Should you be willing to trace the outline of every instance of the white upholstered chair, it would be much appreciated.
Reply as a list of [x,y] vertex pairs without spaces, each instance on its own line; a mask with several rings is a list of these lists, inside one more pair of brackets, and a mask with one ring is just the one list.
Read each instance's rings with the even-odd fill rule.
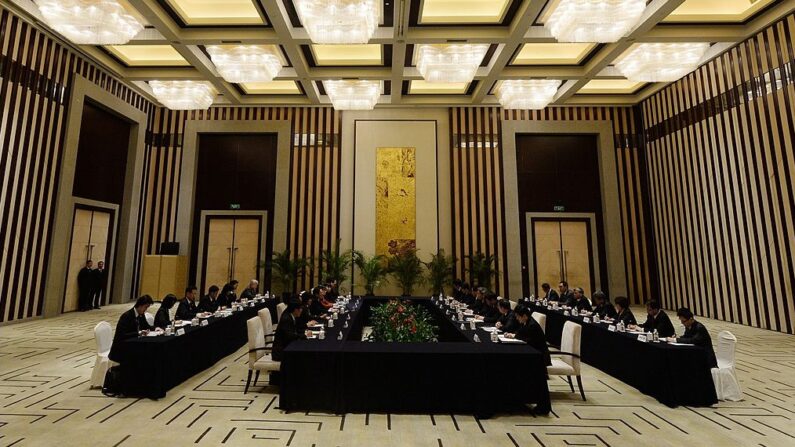
[[574,389],[571,377],[575,375],[578,385],[583,400],[586,400],[581,378],[580,368],[581,336],[582,327],[578,324],[568,321],[564,325],[562,334],[560,352],[554,351],[550,353],[552,357],[552,365],[548,366],[548,375],[566,376],[573,393]]
[[544,333],[545,333],[545,329],[547,317],[545,314],[538,312],[534,312],[533,311],[532,316],[534,319],[539,325]]
[[280,370],[280,362],[273,360],[271,356],[271,349],[268,345],[260,317],[256,316],[247,320],[247,328],[249,355],[249,368],[246,386],[243,394],[247,393],[251,383],[252,373],[257,372],[253,383],[255,387],[261,371],[269,372]]
[[111,348],[113,336],[111,326],[107,321],[102,321],[95,326],[94,331],[95,339],[97,346],[97,354],[94,367],[92,373],[90,383],[91,388],[99,387],[103,387],[106,373],[113,363],[108,357]]
[[279,303],[276,308],[277,314],[277,325],[281,318],[282,314],[287,307],[287,303]]
[[264,308],[258,311],[258,315],[262,323],[263,331],[265,337],[272,336],[274,332],[274,329],[270,309]]
[[718,335],[718,341],[716,353],[718,368],[712,368],[711,371],[718,400],[738,401],[743,399],[741,390],[734,366],[735,362],[735,348],[737,339],[730,331],[721,331]]

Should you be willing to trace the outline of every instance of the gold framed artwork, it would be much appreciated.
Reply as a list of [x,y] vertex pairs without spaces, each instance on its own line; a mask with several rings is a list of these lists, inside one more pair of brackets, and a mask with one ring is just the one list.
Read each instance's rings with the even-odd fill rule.
[[376,243],[376,254],[391,256],[408,249],[416,249],[416,147],[378,147],[376,151],[376,229],[375,233]]

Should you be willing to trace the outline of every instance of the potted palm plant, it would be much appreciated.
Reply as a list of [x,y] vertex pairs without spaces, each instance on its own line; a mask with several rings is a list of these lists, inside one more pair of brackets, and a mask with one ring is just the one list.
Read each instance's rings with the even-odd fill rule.
[[291,258],[289,248],[281,252],[273,252],[271,260],[269,264],[267,262],[263,263],[263,267],[271,270],[272,277],[281,287],[283,301],[288,300],[291,294],[295,292],[297,278],[304,273],[305,269],[311,264],[306,258]]
[[423,263],[417,256],[415,249],[408,249],[389,258],[388,265],[388,270],[402,290],[402,296],[411,296],[415,286],[420,285],[425,281],[423,274]]
[[388,281],[387,276],[389,273],[386,263],[386,257],[383,255],[376,255],[368,258],[360,252],[356,251],[353,258],[356,266],[359,270],[359,274],[364,282],[365,294],[369,296],[374,296],[374,290],[382,284]]
[[348,273],[353,263],[354,254],[353,250],[340,251],[340,239],[337,239],[333,249],[322,251],[319,260],[320,263],[319,268],[322,275],[321,280],[331,280],[335,281],[339,284],[348,279]]
[[444,288],[452,284],[455,259],[453,256],[446,256],[443,248],[439,249],[437,253],[433,255],[429,262],[423,262],[428,272],[428,279],[434,296],[444,292]]
[[468,266],[466,269],[469,273],[471,279],[477,281],[478,286],[491,290],[492,282],[492,278],[496,276],[498,272],[494,266],[496,259],[494,255],[486,255],[481,252],[478,252],[473,255],[465,256],[468,260]]

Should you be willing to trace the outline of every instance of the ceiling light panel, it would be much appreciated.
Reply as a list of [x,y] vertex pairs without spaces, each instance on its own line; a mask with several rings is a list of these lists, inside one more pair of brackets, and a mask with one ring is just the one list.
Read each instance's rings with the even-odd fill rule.
[[381,81],[369,80],[328,80],[323,82],[323,86],[332,103],[333,107],[337,110],[372,110],[377,103],[381,92]]
[[187,25],[193,26],[208,25],[261,25],[266,23],[252,0],[164,0],[182,20]]
[[422,0],[419,22],[423,24],[475,24],[479,23],[486,24],[501,23],[512,0]]
[[440,82],[467,83],[472,81],[489,47],[489,44],[422,44],[417,46],[417,68],[426,82]]
[[189,62],[182,57],[171,45],[119,45],[103,47],[125,64],[129,66],[190,66]]
[[214,87],[207,81],[154,81],[148,81],[151,88],[156,99],[164,106],[172,110],[206,110],[211,106],[217,93]]
[[383,7],[382,0],[292,0],[301,22],[313,43],[320,44],[363,44],[368,42],[378,27]]
[[577,65],[595,48],[596,44],[586,43],[525,43],[517,54],[512,64],[515,65]]
[[581,94],[633,94],[645,84],[644,82],[639,82],[622,79],[595,79],[590,81],[577,92]]
[[466,82],[460,82],[454,83],[450,82],[446,83],[442,83],[438,82],[434,83],[427,82],[423,80],[411,80],[409,86],[409,94],[465,94],[470,84]]
[[36,0],[35,2],[48,25],[69,40],[77,44],[100,45],[118,45],[127,43],[143,29],[143,25],[116,0]]
[[296,82],[289,80],[276,80],[268,82],[263,82],[241,83],[240,86],[246,94],[273,95],[296,95],[302,93]]
[[560,0],[553,8],[545,21],[544,25],[559,42],[616,42],[636,26],[646,6],[646,0]]
[[209,45],[206,49],[218,71],[225,80],[232,83],[251,82],[268,82],[277,76],[282,67],[278,47],[271,45]]
[[318,66],[374,66],[383,65],[382,45],[376,44],[346,45],[323,45],[313,44],[311,48],[315,61]]
[[671,82],[679,79],[697,68],[710,44],[701,42],[697,43],[646,43],[636,44],[626,51],[615,64],[616,68],[630,81],[647,82]]
[[497,87],[496,95],[503,108],[508,109],[520,109],[539,110],[544,108],[552,102],[562,82],[561,80],[536,79],[536,80],[502,80]]
[[664,19],[664,22],[700,22],[704,23],[713,22],[743,22],[775,1],[773,0],[687,0]]

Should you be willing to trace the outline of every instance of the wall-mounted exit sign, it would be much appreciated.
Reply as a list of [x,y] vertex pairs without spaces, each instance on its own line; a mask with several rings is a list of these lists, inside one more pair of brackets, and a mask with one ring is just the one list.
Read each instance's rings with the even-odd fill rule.
[[565,210],[565,206],[561,205],[555,205],[553,208],[554,211],[557,212],[564,212]]
[[239,210],[241,209],[241,205],[238,203],[230,203],[229,205],[229,209],[232,210]]

